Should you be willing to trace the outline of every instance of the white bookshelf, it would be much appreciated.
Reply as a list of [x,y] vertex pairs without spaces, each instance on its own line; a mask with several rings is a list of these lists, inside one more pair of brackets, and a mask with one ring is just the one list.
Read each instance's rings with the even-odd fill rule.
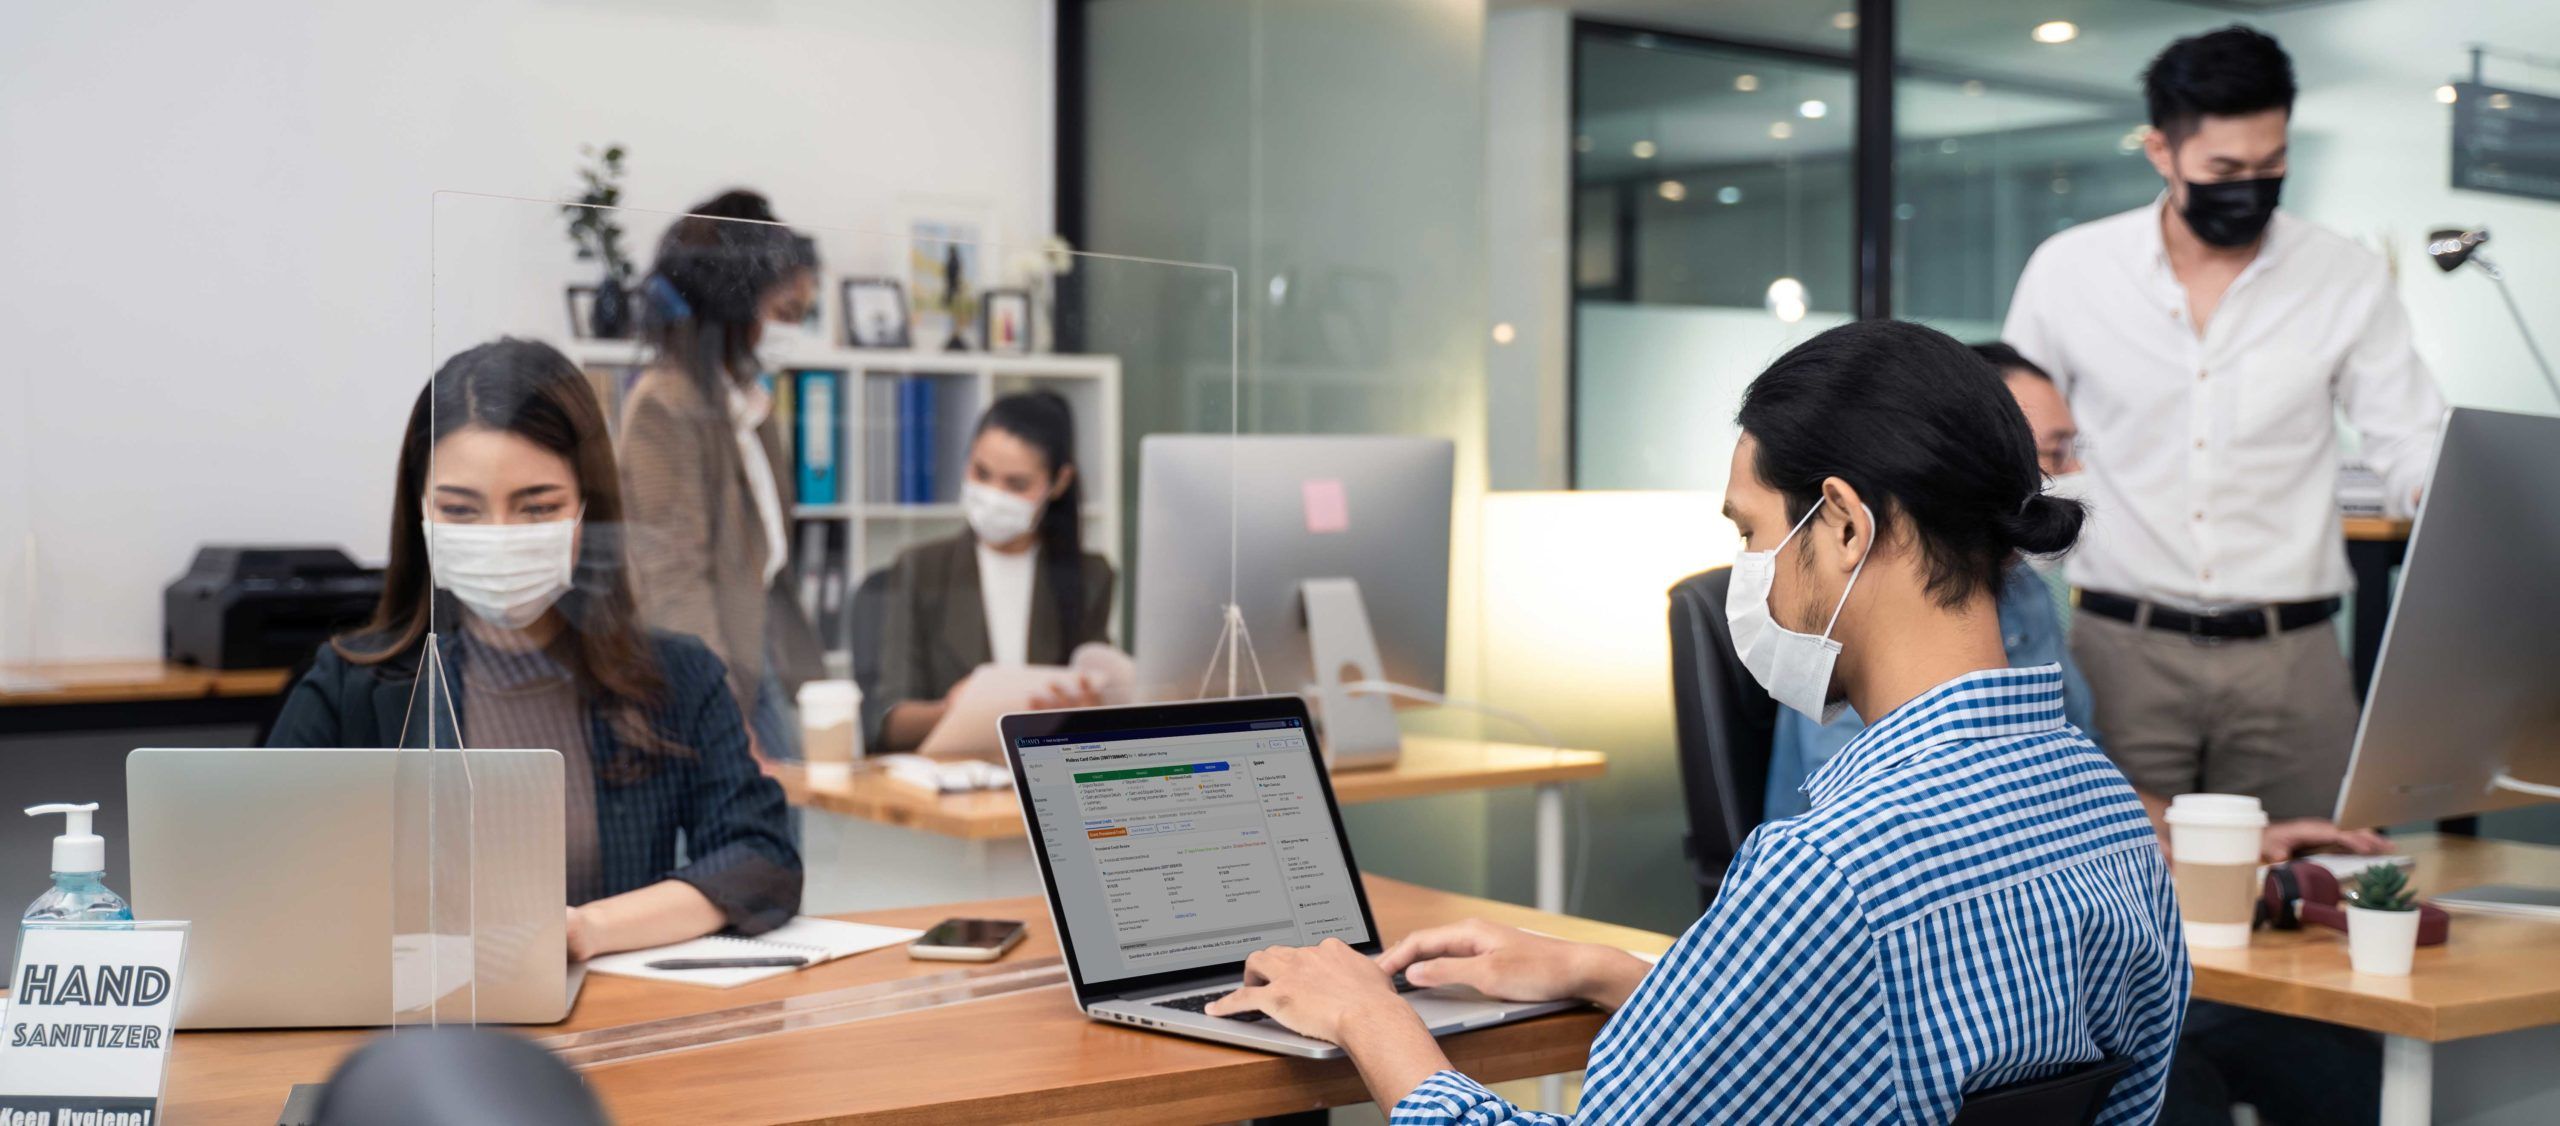
[[[1085,547],[1121,565],[1121,363],[1117,356],[1049,354],[1003,355],[963,352],[897,351],[828,347],[763,357],[775,371],[823,370],[842,373],[839,502],[795,505],[796,544],[825,543],[824,527],[844,525],[850,573],[815,576],[819,583],[842,583],[848,614],[852,586],[889,563],[907,546],[958,533],[966,524],[958,499],[970,434],[987,405],[1003,394],[1040,387],[1064,395],[1075,414],[1078,470],[1083,475]],[[898,433],[893,394],[887,396],[887,418],[876,390],[914,376],[939,380],[934,432],[935,498],[922,504],[897,501],[894,458],[887,463],[888,479],[879,478],[881,443]],[[589,372],[627,372],[648,363],[648,349],[634,341],[578,340],[565,351]],[[814,613],[821,594],[814,584],[803,596]],[[619,418],[618,401],[607,401],[608,416]],[[618,394],[621,380],[600,380]]]

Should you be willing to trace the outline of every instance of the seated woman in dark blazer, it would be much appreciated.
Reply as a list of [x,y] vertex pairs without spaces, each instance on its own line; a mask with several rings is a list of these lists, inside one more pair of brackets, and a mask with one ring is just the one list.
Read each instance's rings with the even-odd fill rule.
[[[720,661],[697,639],[640,629],[622,557],[619,479],[604,416],[586,379],[562,354],[541,343],[502,338],[447,361],[415,404],[400,455],[384,594],[370,623],[321,647],[313,669],[294,686],[269,741],[273,746],[414,747],[433,746],[556,748],[564,757],[569,949],[572,959],[675,942],[725,928],[752,934],[786,923],[798,909],[803,881],[780,787],[758,771]],[[443,673],[426,693],[419,674],[428,633],[436,634]],[[676,864],[679,832],[689,858]]]
[[[980,665],[1064,664],[1082,643],[1107,641],[1116,577],[1108,560],[1082,550],[1082,488],[1076,466],[1073,412],[1064,397],[1050,391],[1027,391],[1001,396],[979,419],[971,442],[961,500],[970,530],[904,550],[891,565],[882,620],[879,684],[865,687],[865,722],[873,752],[913,751],[942,719],[951,693]],[[1101,702],[1090,684],[1032,703],[1034,707],[1089,706]]]

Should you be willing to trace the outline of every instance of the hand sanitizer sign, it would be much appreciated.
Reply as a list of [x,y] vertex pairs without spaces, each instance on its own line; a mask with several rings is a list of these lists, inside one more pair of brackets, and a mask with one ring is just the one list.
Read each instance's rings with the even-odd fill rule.
[[182,968],[186,924],[145,922],[114,925],[30,925],[24,929],[5,1011],[0,1011],[0,1126],[156,1126]]

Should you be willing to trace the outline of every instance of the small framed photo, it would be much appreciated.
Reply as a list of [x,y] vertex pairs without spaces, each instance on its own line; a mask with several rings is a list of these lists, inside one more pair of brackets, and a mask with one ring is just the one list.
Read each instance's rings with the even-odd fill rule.
[[910,347],[909,310],[903,284],[898,279],[882,277],[856,277],[843,280],[841,292],[847,344],[857,348],[901,349]]
[[982,295],[980,337],[988,353],[1025,354],[1031,351],[1032,321],[1032,302],[1028,291],[1019,289],[992,289]]

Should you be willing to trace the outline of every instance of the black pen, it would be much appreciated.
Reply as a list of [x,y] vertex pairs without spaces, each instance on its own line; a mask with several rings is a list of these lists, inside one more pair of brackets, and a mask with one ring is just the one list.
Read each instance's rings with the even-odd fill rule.
[[668,971],[740,968],[800,967],[808,964],[808,958],[801,956],[761,956],[732,958],[681,958],[652,961],[645,964],[647,969]]

